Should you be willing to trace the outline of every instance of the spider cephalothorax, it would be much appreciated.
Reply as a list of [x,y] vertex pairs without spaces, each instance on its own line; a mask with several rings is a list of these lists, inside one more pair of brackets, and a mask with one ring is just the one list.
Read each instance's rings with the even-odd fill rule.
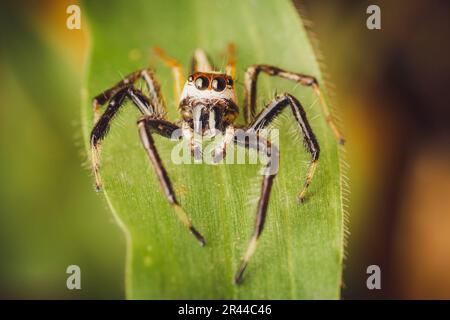
[[[160,49],[155,49],[157,53],[173,71],[175,100],[179,102],[180,122],[170,122],[166,117],[167,109],[154,73],[151,69],[144,69],[131,73],[113,87],[94,97],[93,102],[95,125],[91,134],[92,162],[98,191],[101,187],[99,169],[100,159],[99,146],[108,131],[110,123],[124,102],[125,98],[129,98],[143,115],[138,121],[139,135],[166,197],[181,221],[193,234],[201,244],[206,244],[203,236],[195,229],[183,208],[178,202],[168,174],[157,151],[152,135],[157,134],[169,138],[179,129],[182,133],[182,137],[188,141],[194,158],[202,155],[193,135],[214,135],[217,130],[223,133],[223,140],[214,151],[214,159],[221,159],[228,145],[235,144],[250,149],[255,149],[277,159],[278,148],[259,135],[259,131],[269,125],[284,109],[289,108],[298,124],[299,132],[303,137],[306,148],[311,157],[304,184],[298,195],[298,199],[302,203],[315,171],[320,151],[318,142],[309,124],[303,107],[295,97],[287,93],[278,96],[256,114],[257,76],[262,72],[271,76],[276,76],[293,81],[305,86],[311,87],[318,96],[327,121],[340,143],[345,141],[333,122],[317,82],[314,77],[281,69],[277,67],[266,65],[251,65],[245,73],[244,119],[246,124],[238,126],[250,139],[239,139],[234,124],[239,111],[234,84],[235,67],[234,46],[229,46],[229,57],[225,73],[215,72],[205,53],[200,49],[196,50],[192,59],[191,74],[185,82],[182,67],[176,60],[169,57]],[[271,161],[269,161],[264,172],[260,197],[258,203],[255,228],[234,280],[239,283],[250,259],[255,251],[259,238],[263,230],[273,181],[277,172],[270,169]],[[141,77],[147,85],[148,95],[136,88],[133,84]],[[107,110],[100,116],[100,107],[108,102]]]

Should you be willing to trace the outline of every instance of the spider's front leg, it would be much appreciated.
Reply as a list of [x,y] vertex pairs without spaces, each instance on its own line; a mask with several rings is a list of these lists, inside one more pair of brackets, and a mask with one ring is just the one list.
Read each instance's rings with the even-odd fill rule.
[[262,183],[261,192],[256,213],[255,228],[244,255],[241,260],[240,265],[235,275],[234,281],[236,285],[242,282],[244,271],[245,271],[250,260],[255,251],[260,237],[264,228],[272,184],[278,170],[279,155],[278,148],[269,141],[255,133],[253,130],[247,130],[245,139],[240,139],[239,136],[235,136],[234,142],[239,145],[249,149],[256,149],[257,151],[265,153],[269,160],[266,165],[264,173],[264,177]]
[[245,100],[244,117],[247,123],[251,123],[256,115],[256,103],[257,81],[258,77],[261,72],[265,73],[271,76],[276,76],[299,83],[301,85],[307,86],[312,88],[318,97],[323,112],[326,120],[333,132],[339,144],[343,145],[346,141],[334,122],[327,105],[316,78],[311,76],[284,70],[277,67],[262,64],[260,65],[253,65],[248,68],[245,75]]
[[299,128],[304,138],[305,145],[308,151],[311,155],[311,161],[308,168],[305,182],[303,188],[298,195],[298,199],[301,203],[303,202],[308,188],[312,180],[317,164],[320,152],[320,148],[316,138],[307,119],[306,114],[301,104],[296,98],[289,94],[285,94],[276,98],[270,103],[256,116],[254,121],[247,127],[248,130],[257,131],[267,126],[282,112],[285,107],[290,106],[293,114],[299,126]]
[[181,222],[187,227],[200,243],[203,247],[205,245],[205,241],[203,237],[192,224],[184,209],[182,207],[178,202],[169,177],[156,148],[152,135],[153,132],[165,137],[171,138],[175,130],[182,129],[174,124],[162,119],[151,116],[145,116],[138,121],[138,128],[141,141],[154,168],[162,189],[168,201],[174,210]]

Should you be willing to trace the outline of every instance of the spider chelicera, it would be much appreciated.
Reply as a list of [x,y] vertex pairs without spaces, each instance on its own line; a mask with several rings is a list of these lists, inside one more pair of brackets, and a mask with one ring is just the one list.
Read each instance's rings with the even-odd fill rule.
[[[100,151],[100,142],[105,138],[112,120],[128,97],[143,115],[137,122],[140,139],[158,178],[159,182],[168,201],[181,221],[203,246],[205,242],[203,237],[192,224],[186,213],[177,200],[171,181],[158,153],[152,135],[157,134],[170,139],[175,130],[181,130],[184,139],[188,139],[190,148],[195,158],[198,146],[193,138],[195,132],[200,131],[201,136],[211,129],[220,130],[224,138],[219,148],[215,150],[215,157],[223,156],[227,145],[234,144],[264,152],[270,157],[278,157],[278,149],[268,141],[258,135],[258,131],[269,125],[286,107],[290,108],[303,136],[306,148],[311,155],[311,161],[307,170],[304,185],[298,195],[299,202],[303,202],[308,187],[312,180],[319,156],[320,148],[317,140],[309,124],[303,107],[295,97],[287,93],[278,96],[263,108],[261,112],[256,113],[257,76],[262,72],[271,76],[277,76],[312,88],[318,97],[327,121],[341,145],[344,139],[333,122],[317,81],[314,77],[284,70],[274,66],[264,65],[251,65],[245,74],[244,120],[246,124],[242,126],[234,124],[239,112],[234,82],[235,68],[234,46],[230,44],[228,48],[228,60],[225,73],[215,72],[204,51],[200,49],[195,50],[192,60],[190,75],[185,82],[182,65],[158,48],[154,49],[156,53],[171,69],[174,77],[175,100],[179,102],[180,122],[170,122],[166,117],[166,106],[157,80],[153,71],[148,68],[131,73],[114,86],[98,95],[93,100],[94,117],[95,125],[91,134],[92,162],[97,191],[101,189],[102,182],[99,173]],[[234,278],[236,285],[241,282],[247,265],[257,246],[258,240],[263,230],[272,186],[276,173],[265,170],[256,215],[255,229]],[[249,140],[242,141],[236,138],[235,131],[238,127],[250,135],[255,135],[258,139],[257,145]],[[140,78],[147,84],[148,94],[138,89],[134,85]],[[100,107],[109,103],[104,113],[100,115]]]

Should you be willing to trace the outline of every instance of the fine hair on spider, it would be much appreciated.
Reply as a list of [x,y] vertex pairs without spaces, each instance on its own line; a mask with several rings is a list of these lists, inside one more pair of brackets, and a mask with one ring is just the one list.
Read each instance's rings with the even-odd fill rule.
[[[160,184],[164,194],[179,219],[194,236],[202,246],[206,243],[200,232],[195,228],[186,212],[178,201],[168,173],[160,157],[153,138],[155,134],[171,139],[175,132],[180,132],[180,137],[187,142],[192,157],[198,160],[202,155],[201,147],[195,137],[209,136],[213,132],[219,132],[224,139],[212,151],[214,160],[223,160],[228,146],[233,145],[263,153],[268,159],[264,165],[261,187],[257,203],[255,226],[251,237],[234,277],[235,284],[241,283],[244,272],[257,247],[258,241],[264,228],[271,190],[277,172],[279,153],[277,145],[271,141],[271,137],[260,134],[262,130],[276,124],[276,120],[284,109],[289,109],[297,125],[297,136],[301,136],[307,151],[311,157],[306,172],[306,176],[303,186],[297,196],[300,203],[304,201],[307,190],[313,178],[320,152],[319,144],[308,121],[306,112],[298,99],[288,93],[276,95],[270,102],[257,113],[257,81],[260,73],[289,80],[299,85],[311,88],[317,96],[326,120],[340,144],[344,144],[344,139],[334,123],[316,79],[312,76],[284,70],[278,67],[262,64],[251,65],[245,70],[244,87],[244,103],[243,108],[244,124],[235,124],[239,112],[238,101],[235,88],[236,82],[236,62],[234,44],[229,44],[228,49],[227,60],[224,73],[216,72],[203,49],[196,49],[193,54],[189,76],[185,78],[182,65],[159,48],[155,48],[155,53],[172,70],[174,95],[179,104],[180,121],[172,122],[167,118],[167,107],[155,74],[152,69],[148,68],[135,71],[126,76],[122,80],[93,98],[94,124],[90,139],[92,168],[94,172],[96,188],[100,192],[102,185],[100,174],[100,159],[101,143],[107,135],[111,122],[128,98],[143,116],[137,122],[139,137]],[[146,86],[146,92],[136,87],[136,82],[141,78]],[[239,139],[239,132],[244,133],[247,138]],[[107,105],[105,112],[100,113],[103,105]],[[291,140],[301,148],[299,141]],[[299,170],[304,166],[298,164]]]

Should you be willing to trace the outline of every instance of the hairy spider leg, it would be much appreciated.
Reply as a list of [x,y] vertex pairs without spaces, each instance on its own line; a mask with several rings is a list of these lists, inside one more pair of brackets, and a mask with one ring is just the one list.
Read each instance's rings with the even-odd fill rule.
[[161,93],[160,86],[154,74],[153,70],[148,68],[135,71],[128,75],[119,82],[110,88],[104,91],[93,98],[92,103],[93,108],[94,112],[94,125],[100,117],[100,112],[101,106],[107,102],[117,93],[124,88],[134,84],[141,77],[145,82],[147,86],[151,98],[152,104],[159,114],[166,114],[166,107],[165,102]]
[[177,200],[170,180],[168,176],[167,172],[157,151],[151,132],[155,132],[160,135],[165,137],[170,138],[175,130],[180,129],[177,125],[161,119],[156,118],[153,116],[145,116],[138,121],[138,125],[139,135],[143,145],[152,164],[162,189],[168,201],[173,208],[179,219],[191,232],[196,238],[200,242],[201,246],[205,246],[205,241],[203,237],[192,224],[187,214]]
[[179,103],[182,90],[183,90],[185,82],[185,77],[182,64],[178,62],[173,58],[168,56],[163,49],[155,46],[154,50],[155,54],[172,70],[172,74],[174,81],[174,98],[177,104]]
[[294,81],[302,85],[307,86],[312,88],[318,97],[323,112],[326,120],[333,132],[339,144],[345,144],[345,139],[338,129],[333,120],[326,102],[316,79],[311,76],[288,71],[272,66],[260,64],[262,65],[253,65],[248,68],[245,75],[245,88],[244,111],[244,117],[247,123],[250,123],[254,118],[256,114],[256,102],[257,80],[259,73],[263,72],[271,76],[275,76]]
[[138,122],[139,128],[139,133],[143,144],[154,166],[161,185],[169,202],[173,207],[178,217],[181,221],[193,234],[203,246],[205,241],[199,232],[193,226],[183,208],[178,204],[169,179],[154,145],[150,132],[143,133],[142,127],[146,130],[147,126],[151,128],[157,133],[165,137],[171,137],[173,131],[179,128],[179,127],[163,119],[161,114],[153,107],[151,100],[144,95],[140,90],[136,89],[130,85],[118,91],[111,99],[106,110],[94,127],[91,134],[91,142],[92,158],[97,190],[101,189],[101,181],[99,173],[100,155],[100,143],[106,136],[109,130],[111,121],[124,103],[126,97],[130,98],[139,111],[146,116]]
[[234,43],[229,43],[227,47],[227,57],[226,74],[232,77],[233,81],[236,77],[236,52]]
[[161,117],[153,107],[150,100],[139,90],[130,85],[121,89],[110,99],[108,106],[105,111],[96,123],[91,133],[90,144],[91,142],[91,155],[92,167],[94,172],[96,185],[96,190],[100,192],[102,184],[99,172],[100,162],[101,141],[105,138],[109,130],[111,121],[113,120],[119,110],[123,105],[126,97],[129,97],[134,103],[133,105],[137,107],[142,114],[153,114]]
[[[257,134],[258,130],[262,129],[267,126],[283,111],[285,107],[290,106],[302,133],[307,149],[311,155],[312,159],[308,168],[306,180],[303,187],[298,196],[299,201],[303,203],[307,188],[311,182],[319,158],[320,150],[317,140],[307,120],[306,114],[301,104],[296,98],[289,94],[285,94],[276,98],[270,103],[256,116],[254,121],[246,128],[247,132]],[[235,277],[235,283],[239,284],[242,280],[244,272],[250,260],[256,249],[258,241],[263,229],[265,221],[267,208],[272,184],[275,177],[275,171],[265,175],[261,191],[261,195],[258,204],[257,214],[254,233],[249,243],[238,270]],[[278,150],[272,145],[271,150],[268,154],[272,160],[275,152],[278,153]],[[250,139],[245,146],[249,148],[255,148],[255,146],[249,145]],[[260,148],[264,147],[264,144],[261,144],[256,147]],[[258,141],[261,141],[262,137],[258,136]]]
[[268,140],[258,135],[253,131],[251,130],[246,133],[253,134],[257,139],[246,139],[243,141],[237,139],[233,140],[236,144],[247,148],[255,149],[261,152],[264,151],[269,158],[270,159],[266,166],[262,183],[260,196],[258,202],[254,231],[251,237],[234,278],[234,283],[239,284],[242,282],[244,273],[251,258],[255,252],[265,224],[266,217],[272,185],[277,172],[269,169],[273,163],[274,158],[277,162],[279,158],[278,148]]
[[265,107],[255,118],[253,122],[247,128],[251,130],[257,131],[269,125],[272,121],[275,118],[282,112],[285,107],[290,106],[293,114],[298,124],[304,139],[304,143],[308,151],[311,155],[311,161],[308,167],[305,181],[302,189],[297,196],[300,203],[303,203],[308,188],[312,180],[317,164],[319,158],[320,150],[319,144],[307,119],[306,112],[298,100],[293,96],[289,94],[284,94],[276,98]]
[[199,48],[197,48],[194,52],[194,53],[191,60],[190,73],[192,74],[196,72],[210,72],[214,71],[214,67],[212,65],[208,56],[205,52],[205,51]]

